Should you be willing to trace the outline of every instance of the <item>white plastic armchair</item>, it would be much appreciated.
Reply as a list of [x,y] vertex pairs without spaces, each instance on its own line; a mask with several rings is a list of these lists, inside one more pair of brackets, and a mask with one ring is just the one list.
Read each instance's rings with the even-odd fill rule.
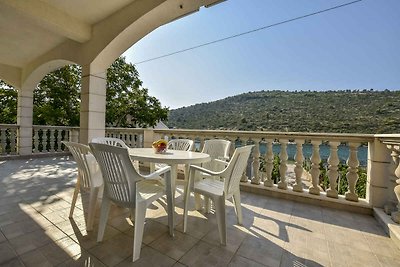
[[[145,180],[158,179],[160,175],[170,176],[170,167],[165,167],[146,176],[139,174],[134,168],[129,156],[128,149],[104,144],[92,143],[89,144],[100,166],[104,181],[104,192],[101,210],[97,241],[101,242],[103,238],[111,202],[123,207],[129,208],[134,217],[133,261],[139,260],[143,235],[146,210],[151,203],[164,195],[165,191],[165,187],[158,183],[153,183]],[[172,223],[169,224],[170,232],[173,226]],[[170,177],[165,178],[170,180]],[[168,216],[171,216],[169,211]]]
[[[193,140],[187,139],[172,139],[174,140],[170,140],[167,145],[167,149],[172,150],[191,151],[193,150],[194,144]],[[183,166],[185,181],[187,180],[188,170],[189,166]],[[162,168],[168,165],[159,163],[155,165],[156,170],[157,169]],[[178,168],[182,168],[180,164]]]
[[194,144],[193,140],[187,139],[173,139],[168,142],[167,149],[176,150],[188,151],[192,151],[193,149]]
[[[229,150],[231,145],[231,141],[220,139],[211,139],[205,141],[203,147],[202,152],[210,155],[211,161],[203,163],[199,166],[212,171],[221,171],[227,166],[229,158]],[[210,212],[211,208],[211,203],[208,197],[204,196],[204,206],[206,212]],[[200,210],[202,207],[202,201],[199,194],[195,194],[196,204],[196,210]],[[201,176],[210,176],[207,174],[202,172]]]
[[206,140],[203,147],[202,152],[210,155],[212,161],[204,163],[200,166],[209,170],[215,171],[219,171],[223,170],[226,166],[228,162],[229,158],[229,151],[231,144],[231,142],[227,140],[219,139],[213,139],[209,140]]
[[[184,233],[187,229],[188,205],[189,207],[190,192],[198,193],[211,198],[214,202],[220,239],[221,244],[226,245],[227,238],[226,233],[225,204],[225,200],[233,197],[238,224],[242,224],[242,216],[240,196],[240,179],[247,165],[247,162],[251,152],[253,145],[241,147],[236,149],[232,157],[227,166],[224,170],[217,172],[206,169],[199,166],[191,165],[190,168],[190,175],[185,192],[184,215]],[[195,181],[196,172],[206,173],[212,176],[222,177],[223,181],[215,179],[209,178],[202,179]]]
[[90,190],[88,215],[87,224],[86,222],[87,230],[90,231],[93,229],[93,225],[95,213],[96,206],[99,190],[103,184],[103,181],[100,169],[94,156],[91,154],[89,146],[83,144],[71,142],[67,142],[63,141],[63,142],[68,148],[77,164],[78,168],[78,176],[77,183],[75,188],[71,205],[69,217],[72,218],[74,210],[78,195],[80,190],[84,190],[85,191]]
[[117,138],[109,137],[94,137],[91,142],[94,143],[109,144],[107,145],[117,146],[125,148],[129,148],[125,143],[123,140]]

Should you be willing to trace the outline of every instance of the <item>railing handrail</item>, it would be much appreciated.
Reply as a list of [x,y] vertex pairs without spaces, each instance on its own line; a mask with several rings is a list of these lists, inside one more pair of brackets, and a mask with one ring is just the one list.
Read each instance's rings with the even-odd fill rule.
[[283,132],[261,131],[243,131],[221,130],[203,130],[181,129],[154,129],[154,133],[163,134],[179,134],[199,136],[204,135],[223,137],[228,136],[237,136],[255,138],[279,138],[292,140],[297,139],[303,139],[307,140],[311,139],[315,140],[340,141],[367,142],[374,141],[375,135],[373,134],[358,134],[336,133],[320,133],[298,132]]
[[34,128],[49,129],[56,129],[67,130],[71,129],[75,130],[79,130],[81,128],[78,126],[56,126],[40,125],[35,125],[31,126]]
[[19,128],[19,125],[15,124],[0,124],[0,128]]

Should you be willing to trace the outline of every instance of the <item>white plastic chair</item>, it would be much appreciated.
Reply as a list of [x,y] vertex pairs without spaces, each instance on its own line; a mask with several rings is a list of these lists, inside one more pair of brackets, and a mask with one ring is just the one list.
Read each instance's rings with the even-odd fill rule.
[[73,157],[77,164],[78,168],[78,177],[72,200],[69,217],[72,218],[78,194],[81,189],[85,191],[90,190],[89,203],[88,217],[87,224],[87,231],[91,231],[93,229],[93,225],[94,219],[97,200],[99,193],[99,189],[103,186],[103,181],[100,169],[94,156],[90,152],[89,146],[83,144],[71,142],[67,142],[63,141],[64,145],[66,145],[70,151]]
[[109,137],[94,137],[91,142],[94,143],[109,144],[107,145],[117,146],[125,148],[129,148],[125,143],[123,140],[117,138]]
[[167,149],[176,150],[188,151],[192,151],[193,149],[194,144],[193,140],[187,139],[173,139],[168,142]]
[[[184,231],[186,234],[187,226],[188,208],[190,196],[190,192],[198,193],[211,198],[214,202],[221,245],[226,245],[226,231],[225,208],[225,200],[233,197],[238,224],[242,224],[242,216],[240,196],[240,186],[239,182],[246,167],[253,145],[241,147],[236,149],[226,168],[222,171],[216,172],[208,170],[199,166],[191,165],[190,168],[190,175],[185,192],[184,215]],[[212,176],[217,176],[222,177],[223,181],[210,178],[201,179],[196,181],[195,182],[196,172],[206,173]]]
[[[200,166],[204,168],[215,172],[223,170],[227,166],[229,158],[229,150],[231,145],[231,141],[220,139],[212,139],[210,140],[206,140],[203,147],[202,152],[210,155],[211,161],[203,163]],[[195,194],[196,204],[196,210],[200,210],[202,206],[200,196],[197,194]],[[211,203],[208,197],[205,197],[204,202],[205,200],[205,208],[206,212],[210,212],[211,208]],[[207,174],[203,173],[202,176],[210,176]]]
[[219,171],[223,170],[226,166],[229,159],[229,151],[231,144],[231,142],[227,140],[219,139],[213,139],[209,140],[206,140],[203,147],[202,152],[203,153],[209,154],[211,158],[211,161],[202,164],[201,167],[214,171]]
[[[163,168],[146,176],[139,174],[133,166],[127,149],[109,145],[96,143],[89,143],[90,146],[99,164],[103,175],[104,183],[104,192],[101,210],[97,241],[102,242],[106,224],[110,208],[111,202],[123,207],[129,208],[134,217],[133,261],[139,260],[143,235],[146,210],[151,203],[161,197],[165,194],[165,187],[158,183],[154,183],[145,180],[158,179],[161,174],[170,176],[170,167]],[[171,231],[173,226],[171,223],[169,226]],[[165,178],[170,180],[170,177]]]
[[[192,151],[194,146],[194,141],[189,139],[173,139],[168,142],[167,147],[168,150],[175,150],[188,151]],[[182,169],[183,169],[185,182],[187,180],[188,170],[189,166],[185,166],[182,168],[181,166],[183,165],[178,166],[178,168]],[[155,165],[155,169],[159,169],[164,167],[168,165],[164,164],[158,163],[156,164]]]

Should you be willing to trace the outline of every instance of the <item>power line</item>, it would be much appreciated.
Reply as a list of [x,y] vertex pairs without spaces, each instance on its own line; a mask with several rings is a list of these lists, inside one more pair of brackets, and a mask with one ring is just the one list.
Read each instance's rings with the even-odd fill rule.
[[364,0],[357,0],[350,2],[322,10],[311,13],[301,16],[286,20],[276,23],[265,26],[255,29],[237,34],[219,39],[198,45],[188,48],[180,50],[159,56],[145,60],[135,63],[133,64],[137,65],[148,62],[167,57],[177,54],[192,50],[213,44],[231,39],[252,33],[280,25],[298,20],[302,19],[319,14],[330,11],[350,5],[363,1]]

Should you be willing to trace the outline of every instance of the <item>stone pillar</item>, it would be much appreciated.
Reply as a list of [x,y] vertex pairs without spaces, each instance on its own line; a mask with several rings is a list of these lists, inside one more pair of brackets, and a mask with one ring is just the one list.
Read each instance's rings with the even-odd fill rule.
[[394,196],[394,192],[388,192],[390,157],[390,153],[387,149],[385,144],[381,143],[379,139],[375,138],[374,142],[369,142],[368,147],[368,159],[367,182],[366,199],[373,207],[377,207],[382,208],[387,202],[389,198],[393,199],[393,197],[389,197],[392,193]]
[[154,136],[154,131],[152,129],[146,128],[148,129],[144,129],[144,142],[143,146],[146,148],[150,148],[152,147],[152,143],[155,141]]
[[19,129],[17,139],[17,151],[19,155],[27,155],[32,154],[32,132],[33,110],[33,92],[34,88],[22,86],[22,88],[18,89],[17,119],[17,124],[19,125]]
[[81,100],[80,123],[80,134],[79,138],[81,143],[87,144],[95,137],[105,137],[105,121],[106,99],[106,70],[100,73],[98,70],[91,72],[91,66],[82,66],[82,79]]

